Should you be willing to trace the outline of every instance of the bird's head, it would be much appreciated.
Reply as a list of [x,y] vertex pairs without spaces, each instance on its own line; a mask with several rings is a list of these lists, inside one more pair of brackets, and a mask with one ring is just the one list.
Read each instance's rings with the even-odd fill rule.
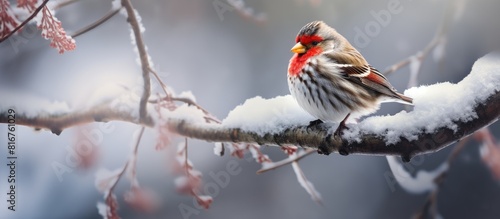
[[320,53],[332,51],[339,51],[344,46],[346,46],[342,42],[346,40],[332,28],[326,24],[322,21],[315,21],[305,25],[299,32],[296,38],[296,42],[295,46],[290,50],[295,53],[296,53],[300,56],[303,55],[307,55],[313,53],[317,55]]
[[318,55],[327,54],[329,59],[339,64],[350,64],[363,66],[367,64],[366,60],[362,56],[346,39],[333,28],[329,26],[322,21],[313,21],[301,28],[296,38],[296,43],[291,50],[295,54],[290,61],[289,72],[293,75],[298,74],[309,59]]

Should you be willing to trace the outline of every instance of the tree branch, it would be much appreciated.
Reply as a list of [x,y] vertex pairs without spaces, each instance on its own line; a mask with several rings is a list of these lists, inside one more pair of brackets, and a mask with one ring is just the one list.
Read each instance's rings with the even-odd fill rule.
[[[350,142],[346,139],[329,137],[335,125],[321,124],[313,127],[301,126],[291,127],[279,133],[262,135],[255,132],[245,131],[238,128],[228,128],[218,124],[209,124],[189,121],[181,118],[169,118],[167,124],[171,131],[187,137],[214,142],[239,142],[256,143],[262,145],[296,145],[309,148],[315,148],[326,154],[337,152],[344,155],[351,154],[394,155],[402,156],[405,161],[416,155],[435,152],[489,124],[495,122],[500,117],[500,92],[498,91],[474,108],[477,117],[466,122],[454,121],[458,128],[454,131],[444,126],[436,129],[433,133],[426,133],[422,130],[417,139],[411,140],[402,137],[398,143],[388,146],[383,136],[378,136],[371,134],[361,134],[359,142]],[[154,126],[154,121],[140,122],[129,112],[121,111],[107,105],[102,105],[87,111],[49,115],[42,115],[35,117],[28,117],[21,112],[16,112],[16,124],[39,128],[46,128],[58,135],[64,128],[96,121],[125,121],[151,127]],[[6,112],[0,112],[0,123],[8,123],[8,118]]]
[[[386,70],[382,73],[386,76],[393,73],[398,70],[410,64],[415,57],[421,64],[431,51],[436,48],[439,44],[446,40],[447,34],[451,25],[454,16],[458,10],[457,9],[459,3],[455,1],[449,1],[444,17],[441,22],[431,41],[427,44],[423,50],[419,51],[415,54],[408,57],[386,68]],[[418,71],[414,73],[418,75]]]
[[[161,97],[156,101],[145,102],[149,106],[148,120],[144,120],[134,112],[138,111],[137,100],[126,91],[114,97],[112,101],[89,102],[86,107],[77,107],[72,111],[67,104],[27,98],[23,98],[23,102],[38,103],[29,105],[20,103],[15,104],[9,103],[9,99],[0,102],[0,123],[12,123],[10,108],[15,110],[15,124],[38,128],[46,128],[58,135],[64,128],[96,121],[125,121],[150,127],[158,125],[182,136],[213,142],[232,142],[265,145],[292,145],[317,149],[319,153],[328,154],[336,151],[342,155],[355,154],[389,155],[402,156],[404,161],[409,161],[412,156],[437,151],[462,138],[498,120],[500,113],[500,90],[497,85],[500,81],[498,60],[500,59],[500,53],[491,53],[476,61],[469,75],[457,84],[445,83],[415,88],[405,93],[414,96],[415,109],[411,112],[405,112],[392,116],[368,118],[357,124],[350,124],[349,129],[340,137],[332,137],[332,131],[338,124],[324,123],[312,127],[305,124],[309,119],[290,96],[265,100],[257,98],[258,101],[248,101],[240,107],[236,107],[222,123],[212,123],[206,120],[207,113],[190,99],[184,100],[184,105],[174,108],[162,107]],[[246,120],[246,116],[255,108],[266,106],[266,110],[257,112],[262,119],[255,121],[255,115]],[[447,94],[435,96],[443,89],[447,89]]]
[[[146,126],[151,127],[155,124],[151,120],[141,124],[136,117],[132,116],[130,112],[122,111],[111,106],[107,105],[99,105],[89,110],[72,112],[50,114],[42,113],[35,117],[31,117],[21,112],[14,107],[12,108],[16,111],[15,124],[33,127],[38,130],[41,129],[47,129],[58,136],[64,129],[71,127],[94,122],[121,121],[145,125]],[[8,121],[7,113],[8,108],[4,111],[0,111],[0,123],[7,123]]]
[[89,25],[79,30],[72,34],[72,38],[75,38],[97,27],[105,22],[111,18],[119,12],[121,8],[120,8],[109,11],[106,15]]
[[421,154],[435,152],[464,137],[498,120],[500,113],[500,92],[497,92],[484,102],[475,107],[477,118],[465,122],[457,121],[454,123],[459,127],[455,133],[451,128],[444,127],[438,128],[435,132],[429,133],[421,132],[416,140],[409,140],[403,137],[399,142],[393,145],[387,145],[384,136],[378,136],[371,134],[364,134],[358,137],[362,140],[359,142],[349,142],[345,139],[331,137],[331,130],[337,125],[320,125],[309,128],[305,126],[290,128],[280,133],[260,135],[254,132],[243,131],[237,128],[230,129],[219,126],[213,125],[205,127],[179,120],[170,120],[169,124],[172,130],[184,136],[199,139],[216,142],[245,142],[262,144],[277,145],[291,144],[304,147],[317,148],[321,152],[327,154],[334,152],[338,152],[343,155],[352,154],[393,155],[402,156],[404,161],[409,161],[411,157]]
[[128,21],[130,24],[133,31],[141,62],[142,72],[144,84],[143,87],[143,93],[141,97],[139,111],[140,119],[142,123],[149,123],[151,119],[147,114],[147,102],[151,92],[149,69],[151,69],[145,45],[142,38],[141,29],[139,22],[135,13],[135,10],[131,4],[130,0],[122,0],[121,2],[123,7],[125,8],[128,16]]

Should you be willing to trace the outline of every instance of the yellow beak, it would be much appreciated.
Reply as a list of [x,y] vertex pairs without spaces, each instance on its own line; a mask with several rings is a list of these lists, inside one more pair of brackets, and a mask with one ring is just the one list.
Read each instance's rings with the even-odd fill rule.
[[306,52],[306,49],[300,42],[296,44],[291,48],[291,52],[301,54]]

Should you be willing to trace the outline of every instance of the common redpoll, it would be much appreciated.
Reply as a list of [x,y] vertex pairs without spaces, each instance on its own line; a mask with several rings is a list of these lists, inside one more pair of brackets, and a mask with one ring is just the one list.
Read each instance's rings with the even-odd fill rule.
[[314,21],[304,26],[299,32],[296,38],[296,45],[290,50],[295,53],[288,64],[288,83],[290,92],[300,106],[317,119],[310,124],[321,122],[341,122],[334,134],[339,136],[345,127],[345,123],[348,118],[357,118],[374,112],[378,109],[381,102],[399,102],[405,104],[412,104],[412,98],[408,97],[396,92],[394,88],[380,72],[371,66],[359,52],[341,35],[337,31],[321,21]]

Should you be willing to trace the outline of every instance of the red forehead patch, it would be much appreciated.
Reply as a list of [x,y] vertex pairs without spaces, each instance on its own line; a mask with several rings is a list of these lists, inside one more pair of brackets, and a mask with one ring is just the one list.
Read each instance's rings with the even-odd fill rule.
[[311,36],[309,35],[306,35],[302,36],[297,36],[296,39],[297,44],[299,42],[303,44],[309,44],[314,41],[319,42],[320,42],[324,39],[322,37],[315,35]]

